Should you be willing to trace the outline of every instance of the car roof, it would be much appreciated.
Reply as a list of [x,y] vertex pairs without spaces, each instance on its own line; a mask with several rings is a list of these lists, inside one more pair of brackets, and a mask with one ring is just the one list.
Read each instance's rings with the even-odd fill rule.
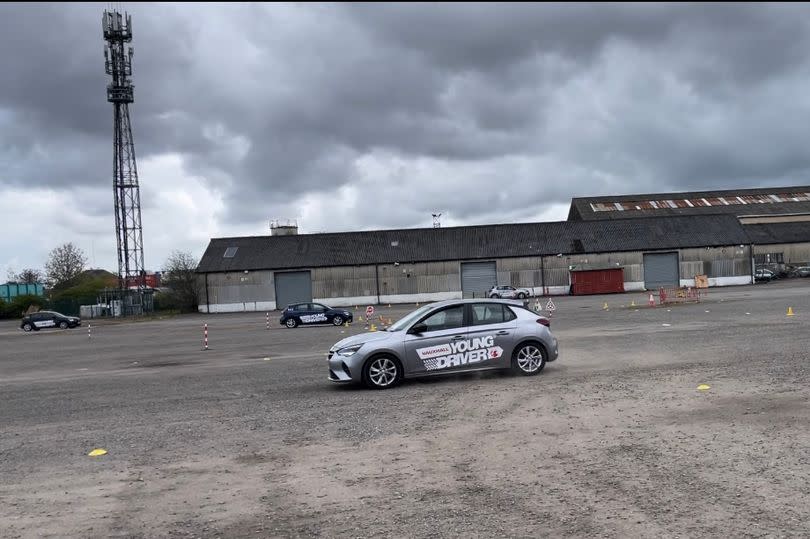
[[500,299],[478,298],[469,298],[467,299],[444,300],[429,304],[435,307],[440,307],[459,304],[480,303],[485,303],[502,304],[516,306],[521,306],[524,304],[519,300]]

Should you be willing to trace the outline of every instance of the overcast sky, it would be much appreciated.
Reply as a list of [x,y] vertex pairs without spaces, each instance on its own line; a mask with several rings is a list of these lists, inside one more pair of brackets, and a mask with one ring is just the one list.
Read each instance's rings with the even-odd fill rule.
[[[130,107],[140,176],[146,267],[156,271],[174,248],[201,256],[210,237],[267,234],[270,218],[295,218],[304,232],[431,226],[431,212],[443,212],[442,225],[564,220],[570,197],[677,190],[810,184],[810,8],[806,5],[614,5],[558,4],[514,5],[502,4],[174,5],[124,4],[133,17],[135,103]],[[106,102],[101,15],[105,4],[3,4],[0,12],[0,283],[9,268],[42,267],[50,248],[71,240],[85,250],[92,266],[116,271],[112,176],[112,105]]]

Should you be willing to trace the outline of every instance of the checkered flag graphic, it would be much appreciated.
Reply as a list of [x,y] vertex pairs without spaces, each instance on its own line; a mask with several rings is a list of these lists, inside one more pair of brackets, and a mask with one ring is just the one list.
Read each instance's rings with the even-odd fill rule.
[[429,371],[433,370],[437,370],[439,367],[438,360],[436,359],[425,359],[424,362],[425,369]]

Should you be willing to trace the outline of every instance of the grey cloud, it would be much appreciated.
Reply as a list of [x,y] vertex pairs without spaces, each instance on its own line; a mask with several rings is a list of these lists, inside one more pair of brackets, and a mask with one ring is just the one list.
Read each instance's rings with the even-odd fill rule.
[[[810,136],[808,33],[810,9],[803,5],[640,4],[456,4],[186,5],[133,5],[136,101],[131,110],[138,159],[169,153],[182,156],[185,168],[225,194],[227,222],[238,225],[296,212],[307,196],[335,197],[342,188],[358,184],[364,159],[384,155],[399,158],[403,169],[375,169],[375,181],[359,194],[358,206],[381,209],[372,219],[331,226],[404,226],[422,224],[430,208],[445,208],[462,221],[527,219],[573,196],[600,193],[807,182],[810,166],[803,144]],[[108,191],[111,155],[111,107],[105,100],[99,5],[39,5],[0,5],[0,60],[5,75],[0,82],[0,185],[91,186]],[[109,210],[103,196],[81,211],[97,215]],[[515,190],[515,198],[491,195]],[[165,181],[141,176],[141,182]]]

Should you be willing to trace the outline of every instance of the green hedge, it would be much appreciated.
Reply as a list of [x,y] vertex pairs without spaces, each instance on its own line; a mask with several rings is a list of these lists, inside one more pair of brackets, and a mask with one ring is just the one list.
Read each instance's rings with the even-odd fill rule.
[[0,299],[0,318],[21,318],[26,310],[33,305],[37,306],[41,309],[49,309],[50,305],[46,298],[40,296],[30,295],[22,295],[15,297],[12,301],[6,302]]

